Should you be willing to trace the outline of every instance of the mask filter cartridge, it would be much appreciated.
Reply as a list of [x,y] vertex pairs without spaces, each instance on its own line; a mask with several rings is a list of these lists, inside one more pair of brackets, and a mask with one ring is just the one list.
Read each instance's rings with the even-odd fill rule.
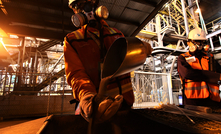
[[96,26],[93,24],[96,24],[97,19],[107,19],[109,15],[108,9],[104,6],[100,6],[94,11],[96,12],[90,11],[86,11],[88,12],[82,11],[84,12],[77,13],[73,15],[72,14],[71,20],[75,27],[77,27],[77,28],[82,26],[86,24],[88,24],[93,27],[94,26]]

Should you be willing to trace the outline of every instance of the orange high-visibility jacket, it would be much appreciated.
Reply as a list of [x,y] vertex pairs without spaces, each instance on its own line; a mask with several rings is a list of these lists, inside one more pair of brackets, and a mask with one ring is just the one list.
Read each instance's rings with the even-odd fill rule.
[[[64,40],[64,50],[65,68],[66,76],[68,84],[72,87],[73,91],[73,95],[76,100],[80,100],[83,95],[88,92],[98,92],[96,91],[99,87],[100,81],[100,66],[101,60],[100,55],[100,51],[99,40],[99,30],[91,27],[87,27],[86,39],[85,36],[85,31],[86,25],[79,29],[68,34],[67,35]],[[121,85],[122,93],[124,98],[128,104],[128,105],[132,105],[134,101],[134,97],[130,78],[130,74],[126,74],[115,79],[113,79],[108,86],[108,91],[107,91],[110,96],[114,96],[119,94],[119,85]],[[124,37],[124,35],[118,30],[114,28],[109,27],[105,21],[101,21],[102,26],[103,30],[103,41],[107,51],[109,48],[116,39],[120,37]]]
[[[219,85],[217,84],[213,84],[207,83],[203,81],[199,82],[190,80],[189,79],[185,79],[184,81],[185,85],[184,93],[188,99],[195,99],[206,98],[210,97],[211,100],[215,101],[220,102],[219,89]],[[207,56],[203,56],[201,59],[201,65],[198,58],[195,58],[195,61],[191,62],[188,62],[188,63],[193,69],[204,70],[209,70],[209,57]],[[188,51],[187,53],[181,54],[186,59],[192,56]],[[211,53],[210,56],[213,56]]]

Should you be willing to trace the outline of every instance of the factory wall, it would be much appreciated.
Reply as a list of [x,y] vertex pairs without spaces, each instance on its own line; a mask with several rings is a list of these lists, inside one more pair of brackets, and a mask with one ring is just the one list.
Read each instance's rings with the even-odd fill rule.
[[15,118],[29,117],[42,116],[47,116],[47,111],[48,113],[48,115],[53,114],[70,113],[74,113],[75,104],[70,104],[69,101],[73,99],[73,95],[59,96],[19,96],[11,95],[9,96],[0,96],[0,120]]

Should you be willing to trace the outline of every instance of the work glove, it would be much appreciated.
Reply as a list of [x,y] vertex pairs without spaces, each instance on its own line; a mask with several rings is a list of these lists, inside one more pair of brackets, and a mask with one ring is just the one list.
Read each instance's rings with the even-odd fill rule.
[[117,112],[120,107],[123,100],[123,96],[122,95],[118,95],[114,98],[110,97],[111,96],[107,96],[101,95],[103,96],[98,95],[95,93],[87,92],[80,101],[81,116],[82,115],[89,123],[89,119],[93,117],[94,117],[95,124],[96,123],[100,123],[104,122],[108,120]]

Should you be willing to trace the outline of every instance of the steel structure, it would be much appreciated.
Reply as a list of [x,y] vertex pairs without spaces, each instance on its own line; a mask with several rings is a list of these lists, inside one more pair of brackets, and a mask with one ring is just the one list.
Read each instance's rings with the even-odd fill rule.
[[[214,47],[213,42],[213,37],[218,36],[219,42],[220,42],[220,18],[217,19],[207,24],[205,24],[204,20],[200,11],[198,0],[189,0],[187,4],[185,0],[172,0],[165,4],[163,8],[140,32],[137,37],[144,41],[149,42],[152,46],[154,50],[151,56],[147,58],[146,62],[141,70],[144,72],[158,73],[158,76],[162,76],[162,74],[167,74],[171,76],[172,84],[168,80],[166,84],[172,87],[165,87],[163,83],[158,81],[157,84],[157,91],[171,89],[173,92],[171,96],[173,101],[168,101],[172,104],[173,103],[178,105],[179,103],[178,95],[180,95],[182,86],[180,80],[176,67],[176,60],[179,54],[186,52],[188,50],[188,46],[184,44],[186,44],[187,38],[189,31],[197,27],[201,27],[202,29],[206,30],[207,36],[210,42],[211,47],[210,51],[213,53],[220,53],[220,47]],[[159,79],[151,76],[152,74],[146,74],[146,76],[141,76],[135,73],[134,80],[133,81],[136,100],[136,104],[147,102],[157,102],[153,99],[146,99],[152,96],[157,96],[153,93],[156,88],[150,84]],[[216,25],[213,23],[219,24],[219,26],[213,27]],[[162,102],[164,101],[159,99],[158,103]],[[199,13],[193,12],[198,9]],[[144,98],[143,94],[149,96]],[[160,96],[161,92],[158,92],[158,96]],[[208,25],[212,26],[207,29]],[[148,104],[145,106],[148,107]],[[149,85],[146,84],[149,83]]]

